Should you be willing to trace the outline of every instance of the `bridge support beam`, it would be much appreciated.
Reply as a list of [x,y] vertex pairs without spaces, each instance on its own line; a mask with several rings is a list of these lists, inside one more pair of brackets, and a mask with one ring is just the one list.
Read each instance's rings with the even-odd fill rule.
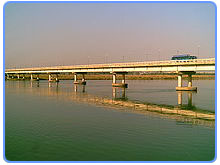
[[[80,72],[78,73],[74,73],[74,84],[85,85],[86,85],[85,74],[88,74],[83,72],[82,73]],[[82,80],[80,81],[77,80],[77,74],[82,74]]]
[[122,74],[122,84],[125,84],[125,74]]
[[55,82],[59,82],[58,75],[59,74],[56,74],[55,81]]
[[51,73],[49,73],[48,77],[49,75],[48,80],[50,82],[59,82],[58,76],[57,72],[55,75],[55,79],[54,80],[54,75],[53,77]]
[[37,76],[36,80],[39,81],[39,74],[37,74]]
[[5,79],[7,80],[11,79],[10,78],[9,74],[5,74]]
[[[129,85],[125,83],[125,74],[127,74],[127,72],[113,72],[112,85],[114,87],[122,87],[127,88],[128,86]],[[116,77],[117,74],[122,74],[122,82],[121,83],[117,83],[116,80],[117,80]]]
[[85,74],[82,74],[82,82],[85,82]]
[[188,76],[188,87],[192,87],[192,75],[190,73]]
[[[178,87],[176,87],[176,90],[179,91],[196,91],[197,89],[197,87],[193,87],[192,84],[192,75],[196,73],[192,71],[185,71],[183,72],[179,72],[178,75]],[[188,85],[187,87],[183,87],[182,84],[182,76],[185,75],[183,74],[188,75]]]
[[113,73],[113,79],[112,83],[115,84],[116,84],[116,73]]
[[182,75],[178,75],[178,87],[182,87]]
[[77,82],[77,74],[74,74],[74,83]]
[[52,75],[50,74],[49,73],[48,78],[48,79],[50,83],[52,79]]
[[37,78],[35,80],[32,72],[30,76],[31,81],[39,81],[39,74],[37,74]]

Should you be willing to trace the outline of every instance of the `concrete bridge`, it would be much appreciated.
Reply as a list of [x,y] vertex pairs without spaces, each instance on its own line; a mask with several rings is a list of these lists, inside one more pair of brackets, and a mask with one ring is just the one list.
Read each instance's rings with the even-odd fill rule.
[[[59,80],[58,75],[62,73],[69,73],[74,75],[74,84],[81,84],[86,85],[85,73],[111,73],[113,77],[112,86],[127,87],[128,85],[125,81],[125,75],[130,72],[173,72],[178,74],[178,85],[175,90],[197,90],[197,87],[192,87],[192,75],[199,71],[215,71],[215,58],[209,58],[207,59],[180,60],[157,61],[137,62],[122,63],[100,64],[83,65],[65,66],[43,67],[28,68],[12,69],[6,69],[5,73],[6,75],[6,79],[10,79],[11,75],[16,75],[19,80],[22,74],[31,74],[31,80],[33,80],[33,74],[37,75],[35,80],[39,80],[39,74],[48,74],[48,78],[49,82],[58,82]],[[188,86],[183,88],[182,84],[182,75],[188,75]],[[122,82],[117,84],[116,80],[117,80],[116,74],[123,74]],[[77,75],[82,73],[82,80],[80,81],[77,80]]]

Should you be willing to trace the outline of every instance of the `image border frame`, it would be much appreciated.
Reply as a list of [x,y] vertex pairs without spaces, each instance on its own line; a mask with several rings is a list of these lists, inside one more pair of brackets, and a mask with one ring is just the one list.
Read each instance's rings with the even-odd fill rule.
[[[3,9],[3,157],[5,162],[10,163],[212,163],[216,161],[217,157],[217,7],[215,3],[216,2],[208,1],[9,1],[4,4]],[[215,35],[215,156],[213,160],[207,161],[13,161],[7,160],[5,153],[5,10],[6,6],[11,3],[208,3],[213,5],[214,6],[215,18],[215,31],[214,29]]]

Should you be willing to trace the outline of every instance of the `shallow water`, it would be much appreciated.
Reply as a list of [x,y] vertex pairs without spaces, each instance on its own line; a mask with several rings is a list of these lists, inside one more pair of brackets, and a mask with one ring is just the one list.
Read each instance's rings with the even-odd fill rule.
[[[205,124],[196,124],[185,119],[180,118],[168,117],[161,114],[140,113],[128,108],[97,104],[104,99],[111,100],[122,100],[125,102],[133,102],[172,106],[174,107],[178,106],[178,93],[175,91],[176,81],[170,80],[138,80],[126,81],[129,85],[129,89],[111,88],[111,81],[88,81],[86,86],[74,86],[72,81],[67,80],[49,84],[47,81],[34,82],[26,81],[5,81],[5,152],[7,160],[38,161],[88,161],[163,161],[167,160],[174,161],[208,161],[213,159],[215,154],[215,127]],[[195,80],[193,85],[198,87],[198,93],[190,93],[185,92],[181,93],[182,99],[182,104],[197,110],[203,110],[214,113],[215,109],[215,81],[211,80]],[[97,102],[91,101],[91,98],[95,98]],[[205,123],[209,121],[204,120]]]

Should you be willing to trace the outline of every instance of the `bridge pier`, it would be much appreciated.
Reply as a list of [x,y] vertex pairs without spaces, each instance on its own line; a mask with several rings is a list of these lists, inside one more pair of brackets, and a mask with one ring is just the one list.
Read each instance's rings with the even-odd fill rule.
[[5,74],[5,79],[7,80],[11,79],[10,78],[9,74]]
[[52,75],[50,74],[49,73],[48,78],[48,79],[50,83],[52,79]]
[[12,74],[6,74],[6,80],[9,80],[14,78]]
[[[125,74],[127,74],[127,72],[113,72],[113,73],[112,77],[113,75],[112,82],[112,86],[115,87],[122,87],[127,88],[128,86],[129,85],[125,83]],[[118,74],[122,74],[122,79],[121,83],[117,83],[116,80],[117,82],[117,77],[116,79],[117,75]]]
[[39,81],[40,79],[39,78],[39,74],[37,74],[36,80]]
[[[25,74],[17,74],[17,79],[20,80],[25,80]],[[12,78],[14,78],[13,75]]]
[[85,74],[82,74],[82,82],[85,82]]
[[34,80],[33,73],[31,73],[30,77],[31,81],[39,81],[39,74],[37,74],[37,78],[35,79]]
[[76,81],[77,83],[77,74],[74,74],[74,85],[75,83]]
[[178,87],[181,88],[182,86],[182,75],[178,75]]
[[55,76],[56,74],[55,80],[53,77],[51,73],[49,73],[48,77],[48,81],[51,82],[59,82],[58,75],[56,72]]
[[55,81],[55,82],[59,82],[58,75],[59,74],[56,74]]
[[[181,71],[183,72],[178,72],[178,87],[176,87],[176,90],[179,91],[196,91],[197,89],[197,87],[193,87],[192,84],[192,75],[196,73],[192,71],[183,71],[185,72]],[[183,87],[182,84],[182,76],[185,74],[189,75],[188,76],[188,85],[187,87]]]
[[[74,84],[85,85],[86,85],[85,74],[87,74],[83,72],[81,73],[74,73]],[[82,80],[80,81],[77,80],[77,74],[82,74]]]

